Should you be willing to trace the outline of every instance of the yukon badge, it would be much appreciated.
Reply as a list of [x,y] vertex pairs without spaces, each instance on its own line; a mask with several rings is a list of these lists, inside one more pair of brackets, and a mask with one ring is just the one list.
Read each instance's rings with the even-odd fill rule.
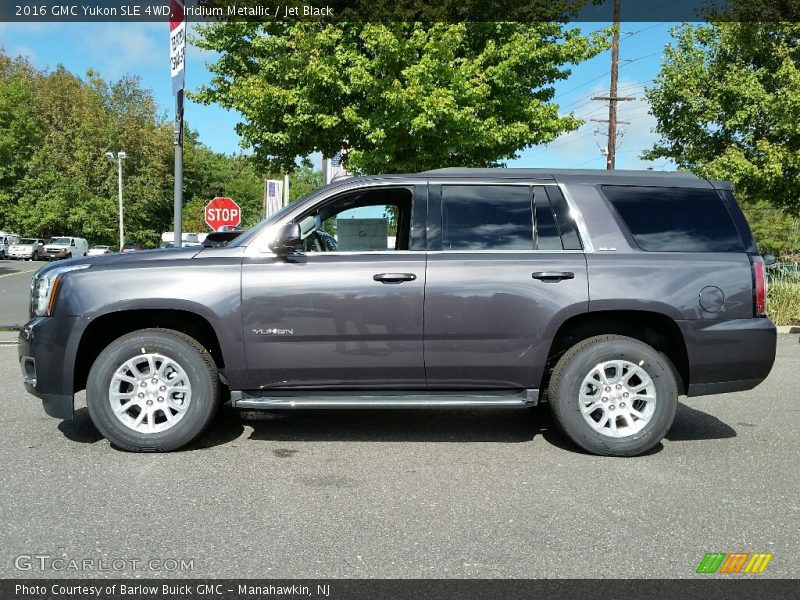
[[252,329],[253,333],[257,335],[293,335],[294,332],[293,329],[288,329],[268,328],[266,329],[261,328],[257,329]]

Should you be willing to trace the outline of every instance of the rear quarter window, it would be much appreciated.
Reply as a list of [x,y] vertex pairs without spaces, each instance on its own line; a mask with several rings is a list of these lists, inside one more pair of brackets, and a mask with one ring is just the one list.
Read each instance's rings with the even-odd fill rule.
[[638,246],[645,251],[704,252],[744,252],[744,244],[723,200],[715,189],[653,187],[647,186],[607,186],[602,186],[603,192],[619,215]]

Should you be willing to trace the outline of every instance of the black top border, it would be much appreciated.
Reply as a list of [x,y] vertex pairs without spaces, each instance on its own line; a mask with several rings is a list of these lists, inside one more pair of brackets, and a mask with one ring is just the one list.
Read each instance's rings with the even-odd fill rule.
[[[228,21],[273,22],[317,21],[404,22],[412,21],[435,22],[591,22],[606,23],[612,21],[614,0],[242,0],[186,0],[186,20],[190,22]],[[620,0],[621,22],[697,22],[712,21],[771,22],[800,22],[800,0]],[[171,0],[3,0],[0,10],[0,22],[168,22],[176,17],[170,9]]]

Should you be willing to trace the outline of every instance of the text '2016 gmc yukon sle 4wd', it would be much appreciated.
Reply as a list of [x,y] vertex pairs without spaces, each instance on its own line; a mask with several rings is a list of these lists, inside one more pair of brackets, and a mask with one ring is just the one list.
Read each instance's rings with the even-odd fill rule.
[[752,389],[768,376],[775,357],[776,329],[765,316],[765,267],[730,185],[681,173],[447,169],[418,174],[355,178],[329,185],[286,207],[224,247],[173,249],[68,261],[41,269],[32,281],[31,320],[20,334],[20,361],[27,390],[42,399],[47,414],[66,420],[73,416],[73,394],[85,388],[89,413],[98,430],[121,449],[164,452],[186,445],[209,424],[221,400],[246,409],[481,407],[525,407],[546,399],[560,428],[579,446],[598,455],[637,455],[657,445],[671,426],[679,397]]

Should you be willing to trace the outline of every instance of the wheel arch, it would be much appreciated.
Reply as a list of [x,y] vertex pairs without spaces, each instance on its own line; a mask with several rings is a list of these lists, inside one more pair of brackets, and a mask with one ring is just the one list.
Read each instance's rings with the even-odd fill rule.
[[112,311],[94,318],[83,331],[77,349],[73,375],[73,388],[75,392],[85,388],[89,371],[101,351],[113,341],[124,335],[141,329],[156,328],[172,329],[190,336],[207,349],[219,369],[223,369],[225,365],[220,339],[210,321],[204,316],[192,311],[183,309],[142,308]]
[[686,395],[690,378],[690,369],[687,349],[684,337],[678,325],[673,318],[662,313],[640,310],[608,310],[604,311],[593,311],[572,316],[563,322],[553,336],[548,354],[546,367],[542,389],[546,389],[549,382],[549,375],[558,360],[567,350],[583,340],[597,335],[610,334],[623,335],[646,343],[669,358],[675,369],[679,393]]

